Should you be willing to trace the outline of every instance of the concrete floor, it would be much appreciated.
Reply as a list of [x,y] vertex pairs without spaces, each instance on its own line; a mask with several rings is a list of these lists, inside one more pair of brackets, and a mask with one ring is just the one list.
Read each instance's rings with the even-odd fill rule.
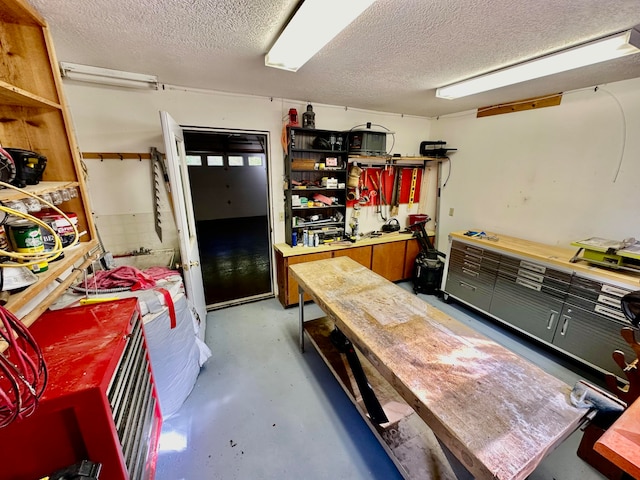
[[[164,422],[155,480],[206,479],[379,479],[392,480],[403,478],[319,356],[308,342],[306,352],[302,355],[297,348],[298,308],[283,309],[275,298],[208,313],[207,319],[207,343],[214,353],[203,368],[194,389],[177,414]],[[597,379],[570,362],[554,356],[455,303],[446,304],[434,296],[419,295],[426,301],[518,353],[572,386],[581,377],[598,384]],[[547,457],[531,476],[529,480],[599,480],[605,478],[575,455],[582,433],[578,431]],[[320,310],[312,304],[305,307],[305,318],[310,319],[321,315]],[[411,284],[400,284],[409,289]]]

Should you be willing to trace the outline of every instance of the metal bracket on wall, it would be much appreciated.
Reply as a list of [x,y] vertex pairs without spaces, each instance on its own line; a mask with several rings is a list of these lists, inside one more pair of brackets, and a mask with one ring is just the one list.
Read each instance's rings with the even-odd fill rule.
[[173,203],[171,194],[171,190],[168,173],[164,161],[164,156],[154,147],[150,147],[150,157],[152,160],[152,186],[154,194],[154,203],[153,201],[155,229],[160,241],[162,241],[162,222],[160,210],[160,190],[161,176],[165,186],[172,213],[173,211]]

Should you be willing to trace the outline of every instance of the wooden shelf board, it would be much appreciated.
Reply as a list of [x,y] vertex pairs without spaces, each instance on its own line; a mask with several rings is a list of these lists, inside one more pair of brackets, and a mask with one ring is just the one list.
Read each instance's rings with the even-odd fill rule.
[[[59,182],[45,181],[35,185],[29,185],[21,189],[36,195],[41,195],[65,188],[78,187],[78,182],[71,182],[63,181]],[[0,201],[6,201],[23,199],[27,196],[20,192],[9,188],[0,188]]]
[[69,250],[65,251],[65,256],[63,259],[49,263],[49,268],[44,272],[38,274],[38,281],[23,291],[11,295],[5,307],[15,313],[28,303],[54,281],[61,274],[66,270],[70,268],[87,253],[97,246],[97,240],[87,242],[81,242],[76,246]]
[[36,108],[44,108],[58,110],[62,108],[60,104],[51,101],[5,82],[0,80],[0,104]]
[[4,2],[3,9],[0,13],[0,20],[6,22],[33,25],[37,25],[42,27],[46,27],[46,22],[34,8],[27,2],[23,0],[16,0],[16,1],[9,3]]
[[349,162],[356,162],[371,165],[383,165],[408,166],[406,167],[415,166],[423,166],[428,162],[442,162],[450,159],[447,157],[435,157],[413,156],[399,157],[377,156],[365,156],[349,155]]
[[[308,207],[310,206],[304,207],[292,207],[292,211],[298,211],[307,210],[320,209],[339,208],[343,208],[346,206],[342,204],[332,204],[334,205],[326,206],[318,206]],[[341,222],[333,222],[336,223],[343,223]]]

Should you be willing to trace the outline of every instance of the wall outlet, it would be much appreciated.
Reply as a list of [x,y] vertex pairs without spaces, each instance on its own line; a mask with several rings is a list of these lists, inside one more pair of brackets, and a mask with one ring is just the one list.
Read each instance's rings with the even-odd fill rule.
[[450,217],[454,216],[454,208],[450,208],[449,211],[449,216],[452,216]]

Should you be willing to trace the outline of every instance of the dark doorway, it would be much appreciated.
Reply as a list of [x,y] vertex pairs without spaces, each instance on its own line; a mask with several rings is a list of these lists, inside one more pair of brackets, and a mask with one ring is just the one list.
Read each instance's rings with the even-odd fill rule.
[[200,253],[206,302],[208,307],[215,308],[257,299],[273,295],[271,271],[271,246],[269,216],[269,201],[267,161],[267,135],[253,132],[223,132],[207,130],[191,130],[185,126],[184,134],[187,159]]

